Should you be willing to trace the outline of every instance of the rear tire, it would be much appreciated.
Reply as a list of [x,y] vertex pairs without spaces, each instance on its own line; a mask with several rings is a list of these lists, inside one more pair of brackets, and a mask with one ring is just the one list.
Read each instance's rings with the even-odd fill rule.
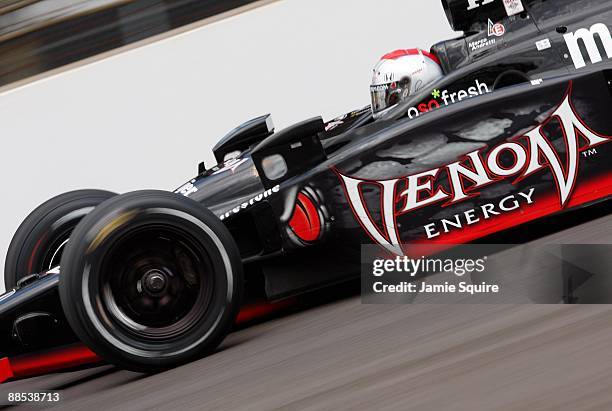
[[242,263],[238,249],[229,231],[215,215],[195,201],[173,193],[156,191],[140,191],[119,196],[104,203],[83,219],[74,232],[61,261],[60,296],[65,315],[77,336],[95,352],[109,362],[134,371],[153,372],[177,366],[213,352],[225,337],[234,323],[239,308],[243,286]]
[[59,265],[62,250],[72,231],[84,216],[91,212],[95,207],[116,194],[111,192],[98,190],[80,190],[62,194],[51,199],[41,205],[28,215],[15,233],[9,246],[5,262],[4,275],[6,289],[13,288],[21,278],[34,273],[41,273]]

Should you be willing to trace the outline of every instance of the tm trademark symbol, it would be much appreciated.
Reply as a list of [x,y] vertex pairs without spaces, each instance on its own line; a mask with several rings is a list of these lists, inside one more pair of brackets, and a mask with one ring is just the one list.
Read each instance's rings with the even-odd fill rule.
[[582,153],[583,157],[588,158],[598,154],[597,149],[596,149],[592,148],[594,149],[590,149],[586,151],[585,151]]

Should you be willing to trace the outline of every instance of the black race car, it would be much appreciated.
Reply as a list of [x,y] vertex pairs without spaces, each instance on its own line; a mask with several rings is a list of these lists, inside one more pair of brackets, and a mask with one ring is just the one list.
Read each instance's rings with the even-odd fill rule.
[[[440,61],[446,77],[375,121],[367,107],[326,123],[317,117],[275,133],[270,115],[250,120],[227,135],[213,149],[219,165],[207,170],[201,163],[198,176],[173,192],[143,191],[121,195],[93,190],[66,193],[40,206],[22,224],[11,243],[6,260],[5,279],[9,292],[0,297],[0,358],[3,378],[23,376],[58,365],[79,365],[82,358],[100,358],[131,370],[154,371],[178,365],[212,352],[232,328],[241,305],[243,290],[256,290],[269,301],[281,301],[294,295],[354,278],[359,272],[361,243],[374,243],[389,252],[402,255],[415,243],[466,243],[534,220],[608,200],[612,192],[612,116],[612,41],[610,35],[612,0],[442,0],[452,28],[466,32],[464,36],[434,45],[431,51]],[[78,352],[53,351],[60,359],[47,358],[39,351],[80,341],[89,347]]]

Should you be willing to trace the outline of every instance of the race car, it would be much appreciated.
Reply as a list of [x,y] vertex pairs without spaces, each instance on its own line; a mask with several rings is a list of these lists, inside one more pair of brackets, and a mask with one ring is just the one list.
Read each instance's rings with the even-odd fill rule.
[[[213,150],[219,165],[208,169],[201,163],[198,175],[173,192],[143,191],[120,195],[90,189],[60,195],[39,207],[22,223],[10,245],[5,266],[5,283],[10,291],[0,298],[0,378],[13,378],[98,359],[132,370],[152,372],[183,364],[213,352],[232,328],[240,309],[244,290],[258,293],[273,302],[358,277],[361,245],[374,243],[390,254],[407,255],[412,244],[460,244],[474,241],[519,225],[611,199],[612,121],[612,41],[610,37],[611,0],[442,0],[451,27],[466,34],[433,46],[431,52],[440,62],[445,77],[375,119],[368,107],[325,123],[320,116],[276,132],[270,114],[248,121],[220,140]],[[70,351],[54,349],[50,358],[43,351],[77,342],[85,345]]]

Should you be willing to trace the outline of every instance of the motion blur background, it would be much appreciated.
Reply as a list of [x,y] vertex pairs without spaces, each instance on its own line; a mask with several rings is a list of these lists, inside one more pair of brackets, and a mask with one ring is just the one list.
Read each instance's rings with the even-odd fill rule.
[[0,266],[2,270],[8,244],[21,221],[39,204],[60,193],[78,188],[96,188],[122,192],[140,189],[175,189],[195,174],[198,162],[214,163],[211,148],[227,131],[255,116],[272,113],[277,129],[318,114],[328,119],[368,104],[371,69],[381,55],[394,49],[416,47],[427,49],[434,43],[455,35],[448,27],[440,1],[396,0],[357,1],[345,0],[85,0],[0,0],[0,178],[3,202],[0,217]]

